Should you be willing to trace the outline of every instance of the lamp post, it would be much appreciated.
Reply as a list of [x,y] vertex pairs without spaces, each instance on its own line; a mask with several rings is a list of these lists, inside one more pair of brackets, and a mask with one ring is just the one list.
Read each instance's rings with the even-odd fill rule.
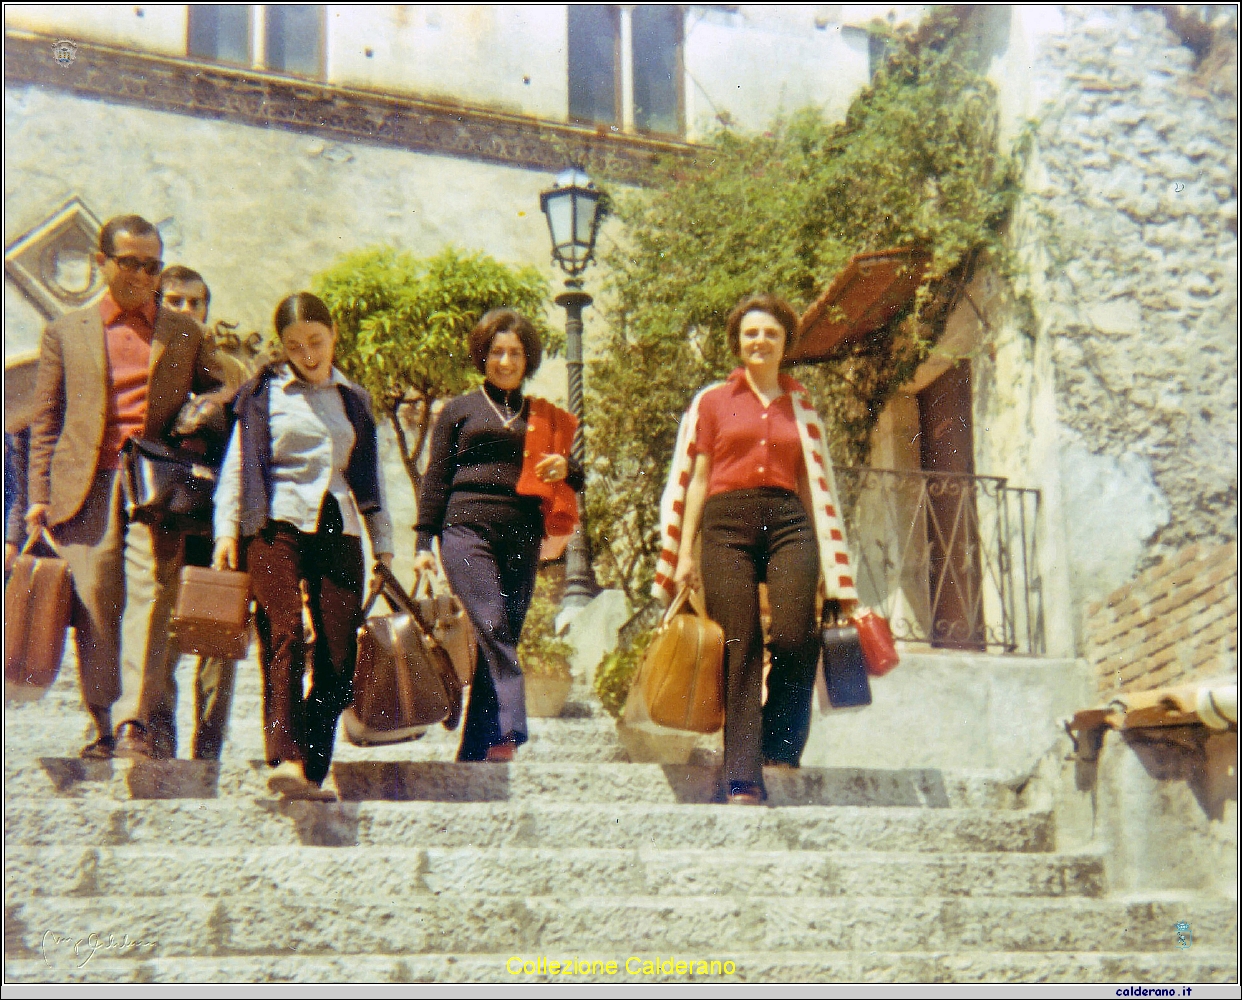
[[[566,311],[566,347],[569,409],[579,421],[572,447],[573,458],[585,466],[583,383],[582,310],[594,300],[583,288],[580,276],[592,259],[597,231],[600,193],[583,171],[571,167],[558,175],[552,188],[540,194],[541,208],[546,217],[553,246],[552,257],[566,274],[565,289],[554,301]],[[562,604],[564,610],[584,607],[599,591],[592,567],[585,517],[585,495],[580,491],[578,498],[580,521],[568,545],[566,553],[566,583]]]

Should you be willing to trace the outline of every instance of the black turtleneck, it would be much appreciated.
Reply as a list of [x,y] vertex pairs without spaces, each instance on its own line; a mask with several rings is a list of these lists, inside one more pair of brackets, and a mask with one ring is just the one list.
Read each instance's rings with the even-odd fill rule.
[[[518,496],[515,488],[521,472],[528,406],[519,388],[506,392],[486,382],[483,388],[450,400],[439,413],[432,435],[429,464],[420,484],[418,503],[418,551],[430,549],[432,538],[438,536],[444,527],[456,524],[491,524],[516,518],[532,524],[541,518],[539,497]],[[575,490],[581,489],[584,481],[581,467],[571,459],[567,483]]]

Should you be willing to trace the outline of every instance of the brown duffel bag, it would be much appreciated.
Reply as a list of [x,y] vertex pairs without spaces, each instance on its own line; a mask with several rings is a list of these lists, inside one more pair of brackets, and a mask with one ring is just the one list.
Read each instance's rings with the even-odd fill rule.
[[[353,715],[366,733],[393,734],[408,730],[409,736],[377,736],[365,742],[388,742],[420,735],[422,728],[441,721],[449,730],[455,728],[462,712],[462,687],[448,655],[421,617],[417,607],[387,567],[378,562],[374,569],[372,586],[363,614],[365,620],[358,633],[357,660],[353,684]],[[370,615],[371,609],[381,594],[393,612],[387,615]]]
[[[639,676],[648,712],[652,721],[671,728],[702,733],[714,733],[724,725],[722,686],[724,640],[722,628],[707,616],[701,595],[688,587],[683,587],[666,612],[647,649]],[[682,614],[688,600],[694,614]]]
[[472,682],[477,656],[477,646],[472,625],[462,603],[451,591],[444,574],[420,573],[416,579],[413,596],[423,622],[429,626],[433,635],[448,654],[460,682],[464,687]]
[[[50,536],[44,530],[32,534],[13,564],[4,591],[5,700],[29,701],[40,698],[56,679],[63,656],[67,629],[70,623],[72,600],[72,586],[68,563],[57,556]],[[36,545],[50,552],[51,556],[39,556],[32,553]]]
[[249,647],[251,598],[248,573],[195,566],[186,566],[181,569],[178,596],[170,628],[176,646],[181,652],[233,660],[244,659]]

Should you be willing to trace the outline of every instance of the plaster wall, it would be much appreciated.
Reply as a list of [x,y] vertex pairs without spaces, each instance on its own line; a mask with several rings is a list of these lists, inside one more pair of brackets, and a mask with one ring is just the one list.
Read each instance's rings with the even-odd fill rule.
[[864,709],[833,710],[828,707],[820,679],[807,747],[801,762],[805,767],[1000,769],[1016,775],[1030,772],[1062,733],[1056,719],[1071,714],[1091,697],[1095,689],[1088,664],[1081,660],[1034,659],[945,652],[902,652],[902,663],[888,675],[870,680],[873,703]]
[[1039,470],[1048,487],[1049,518],[1059,520],[1069,588],[1076,609],[1107,594],[1146,567],[1192,542],[1220,544],[1236,538],[1237,396],[1237,283],[1236,90],[1231,71],[1213,73],[1210,61],[1200,64],[1157,9],[1063,7],[1061,29],[1040,36],[1026,84],[1035,115],[1033,151],[1012,240],[1024,275],[1009,322],[992,340],[996,354],[994,410],[1004,407],[1022,351],[1031,352],[1030,373],[1016,383],[1028,401],[1010,419],[1037,423],[1041,430],[1032,440],[1005,433],[994,460]]
[[[203,273],[212,291],[211,318],[240,323],[243,331],[270,332],[272,309],[288,293],[308,287],[311,277],[348,251],[383,242],[425,257],[451,244],[488,253],[507,264],[540,266],[555,289],[561,280],[551,267],[548,235],[538,196],[552,178],[538,172],[360,144],[334,143],[308,136],[98,102],[24,86],[5,90],[5,243],[12,242],[75,194],[101,219],[133,211],[157,223],[165,241],[165,261],[188,264]],[[389,496],[398,533],[398,572],[408,572],[401,561],[413,553],[414,498],[389,428],[380,431]],[[44,320],[15,285],[5,277],[5,358],[37,349]],[[566,384],[563,358],[547,359],[528,388],[565,406]],[[110,147],[106,165],[99,158],[100,136],[124,136]],[[599,313],[589,309],[585,315],[588,347]],[[587,275],[589,288],[600,278],[595,271]],[[563,322],[558,310],[549,320]]]
[[333,5],[328,8],[328,80],[342,85],[409,93],[522,113],[542,118],[564,120],[568,114],[567,18],[565,5],[421,5]]
[[687,11],[684,40],[685,92],[688,138],[697,139],[726,120],[749,132],[766,129],[775,115],[791,113],[809,105],[820,106],[830,119],[842,119],[855,92],[869,82],[868,38],[865,31],[845,26],[837,13],[812,5],[739,5],[734,8],[696,4]]
[[73,41],[90,40],[105,44],[174,56],[185,56],[187,41],[188,9],[186,5],[160,4],[144,5],[78,4],[6,4],[4,10],[5,28],[52,34]]
[[[469,104],[559,121],[568,119],[567,9],[565,5],[496,4],[325,5],[324,72],[329,83]],[[922,5],[747,5],[726,8],[719,5],[687,5],[682,58],[686,137],[693,142],[725,119],[746,130],[766,129],[775,115],[817,104],[832,118],[842,118],[852,96],[869,81],[868,22],[878,18],[892,24],[917,22]],[[6,27],[177,56],[186,56],[188,15],[186,5],[16,5],[5,7]],[[253,65],[261,68],[264,56],[258,51]]]

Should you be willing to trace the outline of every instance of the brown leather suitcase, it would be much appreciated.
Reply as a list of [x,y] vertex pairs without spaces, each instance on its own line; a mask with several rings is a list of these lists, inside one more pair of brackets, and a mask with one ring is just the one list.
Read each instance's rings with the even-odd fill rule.
[[[14,562],[4,590],[4,608],[5,696],[7,700],[34,700],[42,696],[56,679],[63,656],[67,629],[70,623],[72,600],[72,584],[67,562],[56,556],[52,541],[44,531],[32,536]],[[51,553],[51,557],[36,555],[32,552],[36,546]]]
[[171,628],[177,648],[183,652],[234,660],[247,656],[250,632],[250,596],[248,573],[191,566],[185,566],[181,572],[179,592]]
[[[696,591],[683,587],[666,612],[647,649],[639,676],[650,718],[658,724],[676,729],[702,733],[714,733],[724,725],[722,686],[724,641],[722,628],[707,616],[701,597]],[[680,614],[688,600],[694,614]]]
[[[462,687],[447,652],[436,640],[426,622],[422,621],[418,608],[388,569],[381,564],[375,565],[372,591],[364,610],[365,621],[358,633],[357,661],[353,682],[353,714],[365,734],[365,742],[388,742],[420,735],[421,728],[440,722],[450,729],[455,728],[461,713]],[[394,613],[387,615],[369,615],[375,601],[382,594]],[[375,733],[388,733],[389,737],[376,737]],[[347,729],[347,735],[353,742],[353,733]]]

